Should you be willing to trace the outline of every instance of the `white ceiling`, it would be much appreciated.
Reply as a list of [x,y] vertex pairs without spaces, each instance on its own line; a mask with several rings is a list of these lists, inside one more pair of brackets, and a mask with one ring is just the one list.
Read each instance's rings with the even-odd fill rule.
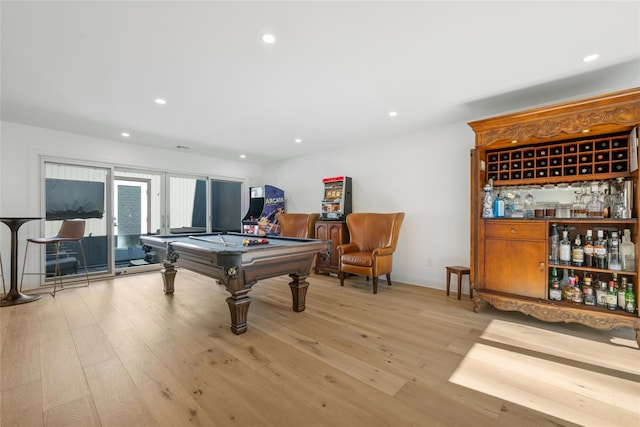
[[[640,1],[567,2],[355,1],[216,2],[212,1],[66,2],[1,1],[1,120],[118,140],[122,131],[130,132],[129,142],[175,149],[177,145],[188,146],[195,153],[236,160],[245,153],[247,162],[262,164],[350,144],[362,143],[423,130],[443,123],[467,121],[568,98],[640,86]],[[276,35],[276,43],[268,46],[260,40],[264,32]],[[581,58],[595,51],[601,58],[586,64]],[[154,104],[156,97],[167,98],[165,107]],[[393,110],[399,113],[394,119],[387,114]]]

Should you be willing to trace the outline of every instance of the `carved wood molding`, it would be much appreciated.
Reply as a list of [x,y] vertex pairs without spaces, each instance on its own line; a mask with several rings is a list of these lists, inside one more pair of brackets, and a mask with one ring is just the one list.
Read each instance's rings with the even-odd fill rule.
[[635,329],[640,329],[640,318],[621,315],[617,315],[612,313],[600,312],[563,306],[554,306],[549,304],[484,293],[479,297],[497,309],[503,311],[517,311],[536,318],[543,321],[552,322],[578,323],[601,330],[609,330],[622,327],[627,327]]
[[556,137],[561,134],[578,134],[583,130],[595,126],[605,124],[616,124],[626,126],[630,126],[635,124],[634,106],[627,106],[605,107],[582,113],[565,115],[555,118],[550,118],[502,127],[495,128],[487,131],[483,136],[483,146],[499,140],[512,140],[525,141],[534,138],[546,139]]

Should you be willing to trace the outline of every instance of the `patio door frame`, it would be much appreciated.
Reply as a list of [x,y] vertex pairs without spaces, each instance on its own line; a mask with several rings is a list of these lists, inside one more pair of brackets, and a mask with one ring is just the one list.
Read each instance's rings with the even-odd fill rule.
[[[75,159],[59,158],[51,156],[40,156],[40,198],[41,214],[42,218],[46,218],[46,188],[47,170],[47,165],[55,165],[63,167],[94,169],[105,171],[105,186],[104,213],[103,217],[106,222],[105,226],[106,230],[106,266],[104,270],[96,271],[89,271],[89,276],[94,278],[114,276],[113,241],[113,232],[110,219],[113,214],[113,201],[112,187],[114,172],[113,166],[103,164],[97,162],[83,161],[79,161]],[[25,267],[25,270],[46,272],[45,262],[46,257],[44,245],[33,245],[38,247],[40,254],[38,263],[40,267],[35,266],[31,264]],[[40,235],[47,237],[55,235],[57,231],[52,229],[46,225],[46,221],[42,221],[40,228]],[[78,280],[84,280],[84,274],[80,274],[62,278],[63,283],[80,281]],[[52,282],[52,278],[46,278],[45,274],[41,274],[41,278],[39,286],[49,286]],[[92,237],[93,230],[89,227],[85,232],[85,237]]]
[[[170,234],[171,228],[171,219],[169,215],[172,197],[170,193],[170,183],[172,178],[202,180],[205,184],[205,214],[206,232],[212,232],[211,180],[236,182],[240,183],[241,210],[246,210],[245,196],[247,191],[246,179],[162,171],[151,168],[109,164],[48,156],[40,156],[41,170],[41,204],[42,216],[45,217],[46,198],[45,193],[45,164],[67,165],[72,167],[104,169],[106,173],[105,181],[105,210],[107,249],[106,270],[89,274],[93,277],[108,277],[134,271],[154,270],[160,268],[163,263],[121,268],[116,268],[115,251],[114,215],[116,210],[117,196],[114,192],[117,180],[133,181],[144,180],[147,179],[134,176],[136,173],[142,175],[154,175],[159,177],[159,216],[156,228],[152,217],[152,209],[148,207],[148,230],[150,234]],[[44,223],[41,228],[41,236],[46,234]],[[44,260],[44,252],[42,252],[40,260]],[[149,191],[156,191],[151,185]],[[39,263],[44,269],[44,261]],[[46,284],[43,279],[39,285]],[[173,195],[174,202],[178,197]],[[133,174],[127,177],[127,172]]]

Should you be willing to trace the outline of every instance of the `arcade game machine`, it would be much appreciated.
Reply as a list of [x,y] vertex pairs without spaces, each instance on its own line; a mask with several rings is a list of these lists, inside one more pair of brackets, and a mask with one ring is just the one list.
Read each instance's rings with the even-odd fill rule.
[[276,187],[269,185],[262,187],[250,187],[250,202],[248,211],[242,221],[243,227],[243,233],[247,234],[266,235],[275,235],[279,234],[279,229],[278,218],[279,214],[284,212],[284,191]]

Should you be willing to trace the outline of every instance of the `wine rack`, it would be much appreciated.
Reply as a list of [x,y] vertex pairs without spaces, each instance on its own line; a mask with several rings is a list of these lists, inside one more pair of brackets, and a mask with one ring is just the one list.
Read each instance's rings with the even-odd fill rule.
[[582,139],[509,149],[503,149],[486,152],[486,178],[493,180],[494,184],[501,185],[517,185],[525,181],[529,183],[541,183],[556,182],[569,179],[607,179],[628,174],[629,170],[629,141],[628,134],[619,134],[603,137]]

